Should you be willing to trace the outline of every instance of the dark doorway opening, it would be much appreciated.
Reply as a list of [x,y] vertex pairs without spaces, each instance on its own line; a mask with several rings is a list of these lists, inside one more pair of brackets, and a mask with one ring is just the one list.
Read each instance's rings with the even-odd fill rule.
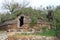
[[24,26],[24,16],[21,16],[19,20],[20,22],[20,28],[23,24]]

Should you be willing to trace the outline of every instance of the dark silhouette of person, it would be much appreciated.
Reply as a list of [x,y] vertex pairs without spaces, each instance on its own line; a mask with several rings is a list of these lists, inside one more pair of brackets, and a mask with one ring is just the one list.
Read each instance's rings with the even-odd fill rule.
[[48,11],[48,13],[47,17],[49,21],[52,20],[53,20],[53,18],[52,11]]

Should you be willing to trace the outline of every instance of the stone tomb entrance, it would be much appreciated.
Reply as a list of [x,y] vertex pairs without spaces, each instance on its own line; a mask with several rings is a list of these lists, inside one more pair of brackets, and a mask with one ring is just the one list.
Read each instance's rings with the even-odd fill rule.
[[21,28],[23,24],[24,26],[24,16],[21,16],[19,19],[20,23],[19,21],[20,25]]

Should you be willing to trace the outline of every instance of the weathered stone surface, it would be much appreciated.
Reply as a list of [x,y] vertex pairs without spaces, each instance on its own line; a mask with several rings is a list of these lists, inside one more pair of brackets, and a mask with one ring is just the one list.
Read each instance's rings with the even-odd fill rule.
[[8,36],[6,32],[2,33],[0,35],[0,40],[9,40],[7,39],[8,37]]

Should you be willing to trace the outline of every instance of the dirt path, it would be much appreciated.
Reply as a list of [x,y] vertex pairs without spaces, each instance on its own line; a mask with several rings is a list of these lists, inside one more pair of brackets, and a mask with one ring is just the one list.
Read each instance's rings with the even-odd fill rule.
[[43,36],[39,36],[33,35],[35,36],[31,35],[25,36],[19,36],[21,35],[14,36],[15,34],[15,32],[9,32],[8,35],[8,40],[60,40],[60,39],[53,37],[49,37]]

